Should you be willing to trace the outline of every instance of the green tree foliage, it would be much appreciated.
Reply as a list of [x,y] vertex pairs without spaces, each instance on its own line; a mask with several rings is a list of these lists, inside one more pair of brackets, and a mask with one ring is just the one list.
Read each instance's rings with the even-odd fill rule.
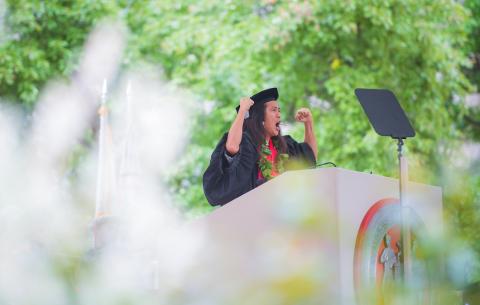
[[472,64],[471,68],[467,70],[467,74],[475,85],[480,89],[480,17],[480,1],[476,0],[468,0],[464,2],[464,6],[470,10],[471,18],[467,22],[467,30],[469,34],[469,38],[466,47],[466,49],[469,54]]
[[98,20],[113,12],[115,7],[108,1],[70,1],[12,0],[7,2],[6,21],[4,25],[8,36],[2,39],[0,47],[0,95],[15,101],[19,101],[28,106],[32,106],[36,100],[41,86],[50,78],[70,75],[75,65],[79,50],[83,43],[85,38]]
[[[383,87],[393,90],[413,123],[417,136],[406,141],[412,180],[436,184],[447,183],[441,164],[449,161],[457,145],[469,138],[478,140],[478,131],[470,121],[476,114],[464,108],[463,97],[474,90],[466,76],[477,85],[478,66],[472,65],[472,53],[478,61],[479,40],[478,0],[465,1],[465,5],[445,0],[423,0],[277,1],[273,0],[255,1],[180,0],[176,1],[67,1],[8,1],[6,24],[8,36],[2,40],[0,47],[0,95],[30,105],[35,102],[40,87],[47,79],[71,74],[79,49],[93,25],[104,16],[113,16],[124,21],[131,32],[124,63],[132,66],[142,61],[160,64],[167,78],[194,91],[204,101],[197,105],[192,119],[190,144],[170,179],[172,190],[178,197],[179,204],[192,213],[200,213],[210,209],[203,195],[201,178],[215,144],[232,122],[239,99],[269,86],[279,87],[283,120],[292,124],[290,133],[302,141],[302,126],[293,122],[294,111],[302,105],[312,108],[319,148],[319,161],[333,161],[342,167],[392,176],[397,174],[396,148],[393,140],[377,136],[371,128],[352,91],[358,87]],[[450,215],[455,215],[460,202],[470,203],[470,212],[478,201],[478,174],[473,171],[467,181],[468,196],[459,198],[458,187],[454,190],[447,187],[446,205]],[[466,229],[475,227],[472,217],[461,223]]]
[[[461,69],[469,62],[462,50],[467,38],[465,23],[468,13],[461,5],[447,1],[350,1],[346,2],[326,1],[310,2],[288,1],[206,2],[179,1],[174,4],[136,3],[129,10],[127,19],[135,42],[130,53],[132,60],[145,57],[162,64],[168,77],[194,90],[206,99],[214,101],[213,110],[196,118],[192,136],[192,145],[186,155],[191,161],[175,181],[179,191],[183,185],[200,185],[202,169],[206,168],[208,156],[221,134],[227,130],[235,114],[234,108],[241,96],[248,95],[270,85],[279,86],[284,120],[291,121],[296,108],[310,104],[314,114],[320,151],[319,160],[331,160],[343,167],[392,176],[396,174],[395,144],[392,140],[379,137],[373,132],[353,93],[356,87],[386,87],[394,91],[411,119],[417,132],[416,138],[407,141],[412,168],[433,169],[427,172],[413,171],[414,179],[434,183],[442,158],[450,154],[454,142],[462,136],[461,125],[465,111],[461,99],[471,88]],[[205,201],[199,196],[187,196],[198,201],[190,202],[189,206],[205,206]],[[302,136],[301,126],[296,125],[292,132],[300,140]]]
[[[480,92],[480,13],[480,1],[476,0],[467,0],[464,4],[470,11],[471,16],[466,24],[469,35],[466,47],[466,51],[471,61],[471,65],[465,71],[467,76],[476,87],[476,91]],[[465,128],[467,133],[478,142],[480,139],[480,107],[478,104],[477,106],[470,108],[465,117]]]

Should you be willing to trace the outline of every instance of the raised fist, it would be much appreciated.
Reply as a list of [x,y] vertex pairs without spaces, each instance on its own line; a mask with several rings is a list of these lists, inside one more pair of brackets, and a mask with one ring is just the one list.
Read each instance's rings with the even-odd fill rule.
[[301,122],[312,122],[312,115],[309,109],[307,108],[302,108],[298,110],[295,116],[296,121]]
[[240,110],[244,110],[247,111],[254,105],[254,101],[249,98],[250,97],[242,97],[240,101]]

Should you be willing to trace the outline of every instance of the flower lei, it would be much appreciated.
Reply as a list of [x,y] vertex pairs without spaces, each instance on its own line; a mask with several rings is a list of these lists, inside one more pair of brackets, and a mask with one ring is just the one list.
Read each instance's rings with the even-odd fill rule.
[[[284,163],[289,157],[289,154],[277,154],[275,161],[272,162],[266,158],[273,153],[269,148],[268,141],[266,140],[261,146],[261,155],[258,164],[262,174],[266,181],[267,181],[273,178],[272,171],[275,169],[278,174],[285,172]],[[279,149],[275,140],[274,144],[275,148]]]

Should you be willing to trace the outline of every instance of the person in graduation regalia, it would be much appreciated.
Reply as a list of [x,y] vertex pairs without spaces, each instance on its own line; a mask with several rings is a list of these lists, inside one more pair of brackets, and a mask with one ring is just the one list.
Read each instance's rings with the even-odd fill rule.
[[313,129],[313,122],[310,110],[306,108],[299,109],[295,116],[296,120],[305,124],[305,138],[303,143],[299,143],[289,136],[282,136],[280,127],[281,119],[277,88],[271,88],[262,91],[248,98],[242,98],[237,109],[237,115],[228,133],[225,133],[217,145],[211,156],[210,163],[203,176],[203,186],[205,195],[209,203],[214,206],[223,205],[282,173],[292,164],[303,164],[303,168],[312,168],[316,166],[317,150],[317,144]]

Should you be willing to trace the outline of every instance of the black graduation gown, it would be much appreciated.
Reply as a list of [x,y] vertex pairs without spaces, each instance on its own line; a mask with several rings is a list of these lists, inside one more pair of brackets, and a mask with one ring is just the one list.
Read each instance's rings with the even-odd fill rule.
[[[257,181],[258,171],[258,163],[259,156],[254,143],[248,132],[244,131],[240,145],[239,150],[230,162],[225,157],[226,150],[225,146],[228,134],[229,133],[225,133],[217,145],[211,156],[210,163],[203,176],[203,187],[205,195],[208,201],[212,206],[223,205],[227,203],[260,185],[264,181]],[[283,136],[287,144],[288,149],[289,159],[299,159],[305,162],[308,167],[315,167],[316,161],[313,151],[307,143],[297,143],[291,136]]]

